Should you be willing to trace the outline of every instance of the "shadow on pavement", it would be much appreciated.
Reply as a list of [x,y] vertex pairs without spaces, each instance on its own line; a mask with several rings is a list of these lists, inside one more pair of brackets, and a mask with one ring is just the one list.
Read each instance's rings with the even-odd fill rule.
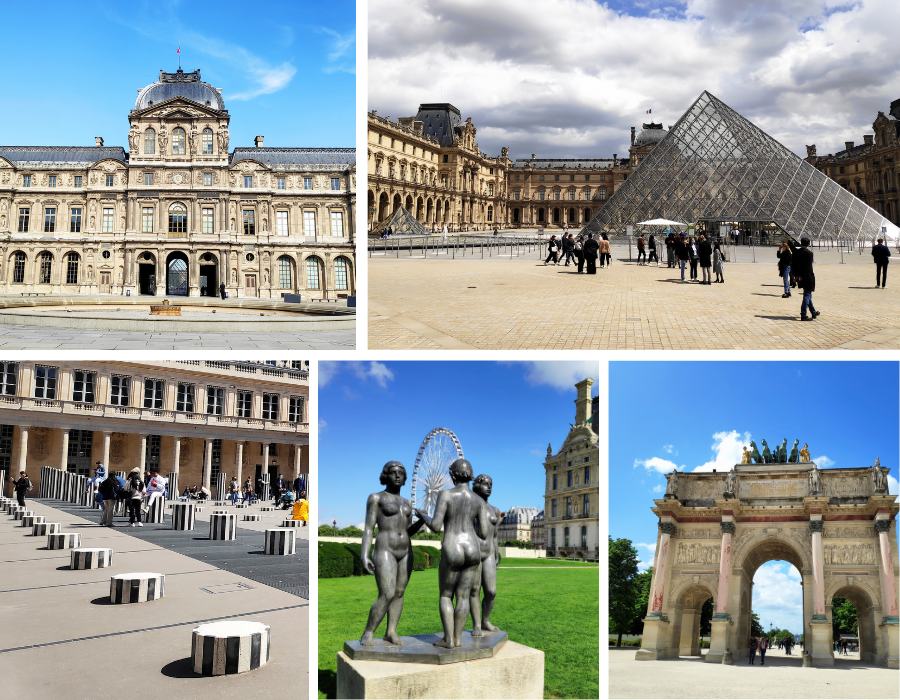
[[165,677],[182,679],[189,678],[199,678],[203,677],[194,672],[190,656],[171,662],[163,667],[160,672]]

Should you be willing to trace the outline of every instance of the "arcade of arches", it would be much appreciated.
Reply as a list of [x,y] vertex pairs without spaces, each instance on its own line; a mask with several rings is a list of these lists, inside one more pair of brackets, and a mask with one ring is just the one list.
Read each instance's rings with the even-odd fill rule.
[[858,613],[861,661],[897,669],[900,640],[897,599],[898,573],[895,496],[887,494],[886,469],[880,467],[819,470],[813,463],[736,465],[731,473],[673,473],[665,498],[656,500],[653,510],[660,520],[653,576],[641,647],[635,656],[639,660],[666,659],[699,655],[700,612],[704,601],[713,598],[712,633],[706,661],[731,663],[745,655],[750,634],[753,577],[761,565],[773,560],[786,560],[799,570],[802,579],[804,652],[815,667],[834,664],[831,604],[834,597],[850,599]]

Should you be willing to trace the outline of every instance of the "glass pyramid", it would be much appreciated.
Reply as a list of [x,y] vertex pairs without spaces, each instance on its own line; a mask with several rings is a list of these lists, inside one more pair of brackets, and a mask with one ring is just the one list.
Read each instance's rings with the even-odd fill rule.
[[814,240],[852,241],[872,241],[881,236],[884,225],[889,240],[896,240],[900,231],[894,224],[705,90],[582,231],[624,233],[625,226],[656,218],[663,218],[689,223],[762,222],[766,225],[774,224],[798,240],[802,235]]
[[427,230],[415,218],[408,210],[401,206],[396,209],[391,215],[371,229],[369,233],[369,237],[379,237],[389,226],[393,235],[418,236],[424,236],[429,235]]

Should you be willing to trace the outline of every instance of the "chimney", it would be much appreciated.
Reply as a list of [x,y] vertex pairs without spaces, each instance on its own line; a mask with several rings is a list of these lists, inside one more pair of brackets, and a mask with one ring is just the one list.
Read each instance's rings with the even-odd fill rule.
[[845,149],[848,150],[852,149],[854,146],[854,141],[845,141]]
[[577,397],[575,401],[576,407],[576,426],[583,425],[590,421],[592,408],[591,395],[591,388],[593,384],[593,380],[588,377],[575,385],[577,390]]
[[104,141],[103,137],[99,136],[95,136],[95,143],[96,147],[101,147],[104,145]]
[[806,146],[807,154],[807,158],[814,158],[817,156],[817,152],[816,145],[815,144]]
[[617,155],[615,152],[613,155],[613,166],[615,167],[617,164]]
[[873,145],[873,135],[869,134],[865,135],[864,136],[864,144],[868,146]]
[[633,125],[631,128],[631,144],[633,147],[636,133],[636,129]]
[[258,148],[262,147],[264,143],[264,136],[262,135],[257,135],[254,140],[255,142],[255,146]]

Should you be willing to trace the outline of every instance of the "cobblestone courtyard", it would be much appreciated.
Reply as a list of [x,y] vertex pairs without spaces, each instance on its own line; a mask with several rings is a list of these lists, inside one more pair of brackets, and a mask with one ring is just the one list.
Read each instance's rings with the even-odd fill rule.
[[875,289],[875,272],[869,251],[841,255],[837,250],[815,250],[817,285],[814,301],[822,316],[814,322],[799,322],[800,294],[782,300],[774,248],[738,248],[737,258],[725,266],[725,285],[680,284],[677,270],[622,262],[628,255],[628,247],[614,246],[612,266],[593,276],[577,275],[573,267],[544,266],[537,256],[452,260],[429,253],[429,258],[373,256],[369,258],[369,346],[374,349],[696,349],[900,349],[900,280],[892,265],[887,289]]

